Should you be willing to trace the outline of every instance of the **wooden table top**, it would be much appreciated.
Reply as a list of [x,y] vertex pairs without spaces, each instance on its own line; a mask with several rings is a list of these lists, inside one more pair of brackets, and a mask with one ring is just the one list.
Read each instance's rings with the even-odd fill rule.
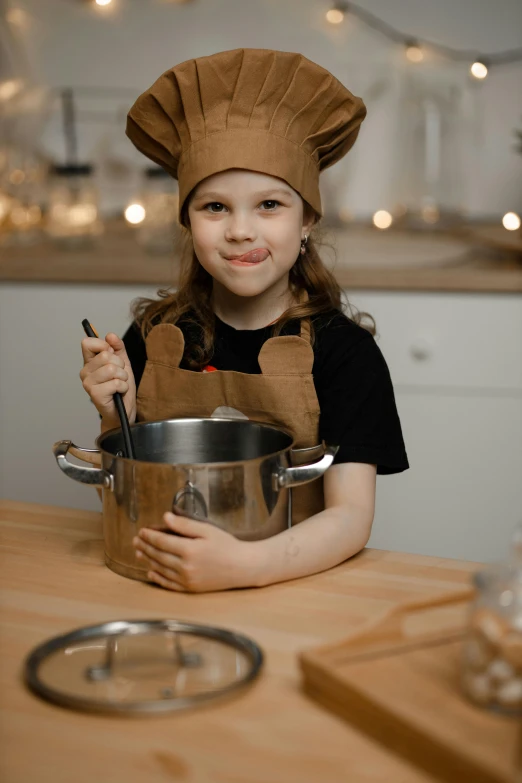
[[[376,229],[350,225],[347,229],[327,228],[323,231],[323,244],[318,247],[327,265],[331,265],[340,285],[347,290],[375,290],[504,293],[522,293],[522,264],[518,262],[514,254],[499,250],[496,257],[483,253],[483,242],[470,233],[452,234],[403,231],[380,232]],[[26,246],[0,246],[0,282],[25,282],[158,285],[175,285],[178,278],[179,265],[176,253],[160,255],[151,254],[142,249],[137,240],[136,231],[121,220],[108,220],[104,234],[92,248],[72,250],[57,249],[48,240]]]
[[[172,781],[199,783],[425,783],[432,779],[399,759],[308,699],[302,691],[296,653],[320,643],[342,639],[358,626],[402,602],[452,591],[468,583],[473,563],[369,549],[328,572],[284,584],[263,588],[197,595],[172,593],[116,575],[104,566],[100,514],[73,509],[5,501],[0,503],[0,584],[2,592],[0,615],[0,779],[5,783],[92,783],[168,783]],[[50,637],[83,626],[117,619],[168,618],[218,625],[253,637],[267,654],[264,670],[253,687],[229,701],[166,717],[106,717],[74,712],[46,703],[27,691],[21,680],[22,661],[32,648]]]

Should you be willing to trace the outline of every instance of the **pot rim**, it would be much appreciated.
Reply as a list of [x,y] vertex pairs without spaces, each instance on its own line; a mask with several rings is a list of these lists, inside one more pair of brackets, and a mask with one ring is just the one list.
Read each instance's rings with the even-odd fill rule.
[[274,451],[264,455],[252,458],[232,461],[204,462],[187,463],[183,462],[153,462],[120,456],[107,451],[101,447],[101,440],[116,432],[122,432],[122,427],[115,427],[99,435],[96,439],[95,444],[99,452],[111,458],[135,465],[136,463],[189,469],[207,467],[225,467],[229,468],[240,463],[247,463],[251,464],[271,458],[277,457],[292,450],[296,440],[290,431],[282,427],[255,420],[221,417],[191,417],[177,417],[136,422],[130,426],[131,431],[146,425],[176,421],[192,422],[205,421],[228,422],[237,422],[245,424],[253,424],[285,434],[290,438],[291,442],[287,448]]

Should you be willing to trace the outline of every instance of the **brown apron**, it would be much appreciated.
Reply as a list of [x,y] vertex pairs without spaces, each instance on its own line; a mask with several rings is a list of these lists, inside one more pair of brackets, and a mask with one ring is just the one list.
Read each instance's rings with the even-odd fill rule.
[[[152,328],[146,339],[147,362],[137,395],[137,421],[145,421],[192,417],[230,416],[237,412],[252,420],[281,427],[293,433],[295,449],[310,448],[318,444],[320,410],[312,375],[314,356],[310,340],[310,326],[308,321],[302,320],[300,336],[281,336],[270,338],[263,344],[258,359],[262,374],[250,374],[228,371],[198,372],[180,369],[185,345],[183,334],[177,326],[163,323]],[[292,490],[292,525],[324,510],[323,482],[322,478]],[[235,409],[231,412],[217,410],[224,407]]]

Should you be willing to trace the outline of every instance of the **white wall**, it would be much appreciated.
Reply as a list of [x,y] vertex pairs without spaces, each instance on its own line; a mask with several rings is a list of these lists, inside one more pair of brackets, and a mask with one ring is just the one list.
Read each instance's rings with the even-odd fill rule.
[[[134,99],[165,70],[186,59],[236,47],[257,47],[299,51],[327,68],[368,103],[368,117],[354,151],[325,176],[325,182],[342,188],[344,205],[357,215],[368,215],[376,209],[393,207],[397,199],[397,131],[404,74],[412,72],[400,48],[355,19],[348,19],[340,28],[325,23],[326,0],[197,0],[185,6],[159,0],[116,0],[103,10],[87,3],[58,0],[12,0],[11,5],[25,9],[29,17],[24,34],[32,73],[38,81],[56,87],[106,86],[128,90],[104,99],[79,98],[82,111],[91,111],[89,120],[82,112],[80,143],[82,157],[92,156],[101,143],[118,154],[143,163],[124,136],[124,113]],[[464,132],[462,205],[473,215],[500,215],[509,210],[522,210],[522,157],[515,155],[513,129],[522,125],[522,63],[493,68],[483,84],[469,79],[467,63],[442,65],[441,78],[451,81],[462,93]],[[456,48],[488,53],[522,46],[522,2],[512,0],[361,0],[361,5],[401,31]],[[58,115],[48,128],[46,143],[55,154],[63,155]],[[108,121],[119,109],[121,116],[107,139]],[[106,112],[106,121],[95,121],[92,110]]]

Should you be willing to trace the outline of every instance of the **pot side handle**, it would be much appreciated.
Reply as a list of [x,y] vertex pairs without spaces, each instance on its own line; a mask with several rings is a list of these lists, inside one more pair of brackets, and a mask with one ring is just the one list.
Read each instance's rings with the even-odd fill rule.
[[83,460],[82,451],[86,451],[89,455],[93,454],[93,450],[84,450],[76,446],[69,440],[63,440],[55,443],[53,447],[53,452],[59,467],[68,477],[85,484],[96,487],[101,487],[106,488],[112,491],[114,483],[113,476],[105,470],[100,468],[80,467],[68,461],[67,456],[68,451]]
[[311,464],[301,465],[295,467],[281,468],[273,475],[273,481],[274,489],[278,490],[284,488],[289,488],[299,486],[310,482],[322,476],[331,465],[339,449],[339,446],[326,446],[323,457],[319,460]]

